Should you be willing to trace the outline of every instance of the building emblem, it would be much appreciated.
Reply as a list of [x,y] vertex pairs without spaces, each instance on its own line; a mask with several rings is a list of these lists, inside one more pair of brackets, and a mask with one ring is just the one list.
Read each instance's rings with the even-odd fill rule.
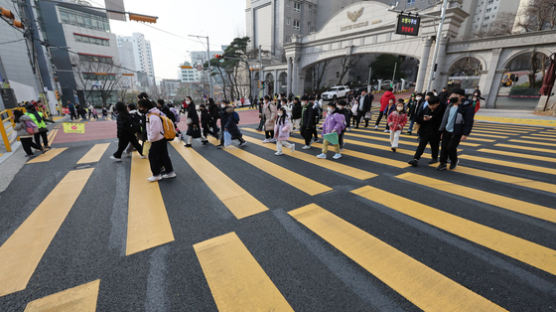
[[361,16],[364,10],[364,6],[357,11],[351,12],[348,11],[347,14],[348,18],[353,22],[356,22]]

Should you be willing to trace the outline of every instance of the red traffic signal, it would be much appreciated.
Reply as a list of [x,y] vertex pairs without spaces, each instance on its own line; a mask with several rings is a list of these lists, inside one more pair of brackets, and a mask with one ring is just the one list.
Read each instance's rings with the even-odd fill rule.
[[221,59],[224,57],[222,55],[218,54],[216,54],[215,57],[217,59]]

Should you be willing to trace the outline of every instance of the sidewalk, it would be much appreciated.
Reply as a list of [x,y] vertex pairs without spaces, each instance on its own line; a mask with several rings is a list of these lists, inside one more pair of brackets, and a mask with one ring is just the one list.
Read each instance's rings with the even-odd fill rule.
[[515,110],[493,109],[480,109],[475,116],[475,120],[496,123],[501,123],[532,126],[551,127],[556,127],[556,117],[552,116],[548,116],[536,115],[532,110]]

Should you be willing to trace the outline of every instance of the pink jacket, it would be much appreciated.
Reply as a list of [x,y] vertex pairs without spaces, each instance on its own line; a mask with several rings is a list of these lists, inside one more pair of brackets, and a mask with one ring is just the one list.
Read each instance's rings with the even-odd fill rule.
[[396,111],[394,111],[388,116],[388,120],[387,121],[391,131],[393,131],[402,130],[405,125],[407,122],[407,114],[405,113],[401,113],[401,114]]
[[290,120],[290,118],[286,117],[284,124],[280,125],[278,125],[278,119],[274,127],[275,138],[280,141],[288,140],[290,136],[290,133],[292,128],[292,124]]
[[161,113],[157,108],[151,108],[146,116],[148,117],[146,126],[147,130],[147,135],[148,141],[153,142],[159,141],[164,139],[162,121],[160,117]]
[[334,130],[339,134],[345,129],[345,116],[342,114],[335,112],[336,113],[329,114],[327,115],[322,127],[322,135],[330,133]]

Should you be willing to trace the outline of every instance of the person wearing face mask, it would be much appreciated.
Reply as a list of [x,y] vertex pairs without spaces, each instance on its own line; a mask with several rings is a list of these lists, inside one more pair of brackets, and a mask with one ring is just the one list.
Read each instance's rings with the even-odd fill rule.
[[475,93],[473,96],[472,100],[472,104],[474,109],[474,113],[477,113],[479,111],[480,107],[480,98],[479,94]]
[[187,122],[187,128],[185,140],[185,147],[192,147],[192,139],[201,138],[204,145],[208,142],[206,138],[202,135],[200,126],[201,118],[201,109],[199,104],[195,104],[192,100],[188,105]]
[[277,156],[283,155],[282,146],[286,146],[288,148],[293,152],[295,151],[295,144],[291,143],[287,141],[289,139],[292,128],[292,124],[288,115],[287,114],[286,108],[283,106],[277,110],[277,118],[274,130],[276,142],[276,148],[277,150],[275,154]]
[[388,115],[387,123],[389,127],[390,131],[390,138],[391,148],[393,152],[397,151],[400,134],[404,127],[407,122],[407,115],[404,108],[403,99],[401,103],[400,100],[396,105],[395,111]]
[[208,98],[208,105],[207,109],[209,117],[209,127],[210,131],[209,133],[213,136],[218,139],[219,137],[219,131],[220,131],[218,127],[217,122],[220,117],[220,108],[217,106],[212,98]]
[[416,110],[415,112],[416,107],[421,99],[421,95],[413,93],[410,97],[407,107],[407,111],[409,120],[410,121],[409,128],[407,134],[411,135],[413,130],[413,128],[417,115]]
[[457,155],[457,149],[460,142],[466,140],[472,130],[474,118],[474,110],[471,101],[467,100],[463,89],[455,89],[450,96],[450,103],[445,112],[439,129],[442,132],[441,137],[442,141],[440,157],[440,163],[437,170],[442,171],[447,170],[447,161],[449,157],[451,162],[450,167],[451,170],[455,169],[459,163]]
[[312,103],[309,102],[309,98],[307,96],[303,96],[301,100],[302,108],[302,115],[300,127],[300,131],[305,141],[305,145],[301,148],[306,150],[311,148],[313,132],[316,127],[316,118]]
[[419,144],[413,158],[408,163],[414,167],[417,167],[420,159],[427,145],[430,144],[432,158],[429,162],[429,164],[434,164],[438,162],[439,147],[440,141],[440,134],[439,129],[444,113],[445,108],[440,102],[439,97],[431,97],[429,100],[429,106],[421,111],[420,114],[416,117],[416,121],[421,125],[418,132],[419,138]]
[[339,134],[343,132],[345,128],[345,116],[338,111],[335,103],[329,103],[327,109],[327,113],[326,118],[323,124],[322,133],[323,136],[322,153],[316,156],[320,159],[326,159],[327,157],[328,146],[330,145],[334,146],[335,154],[332,159],[340,159],[342,156],[340,152],[340,146],[339,141],[335,144],[327,139],[325,139],[325,135],[333,133],[337,133],[339,139]]
[[[393,89],[389,88],[382,96],[380,100],[380,105],[381,103],[379,114],[376,121],[375,126],[375,130],[378,130],[380,122],[381,121],[383,116],[388,117],[388,113],[387,109],[389,106],[390,101],[392,101],[392,103],[395,103],[396,99],[395,95],[393,93]],[[387,132],[389,131],[384,131]]]
[[240,120],[239,113],[235,112],[233,106],[227,101],[222,101],[222,113],[221,117],[222,129],[221,143],[216,147],[220,148],[225,147],[225,137],[228,133],[232,140],[237,140],[240,142],[239,147],[243,147],[248,143],[242,138],[242,134],[239,129],[238,124]]
[[275,143],[274,134],[274,124],[275,126],[277,108],[275,104],[271,100],[269,96],[265,96],[264,101],[263,110],[263,114],[265,121],[264,125],[265,135],[265,140],[263,140],[263,143]]
[[297,96],[293,101],[292,108],[292,117],[291,115],[293,126],[293,130],[299,130],[300,128],[302,113],[303,108],[301,104],[300,100]]

